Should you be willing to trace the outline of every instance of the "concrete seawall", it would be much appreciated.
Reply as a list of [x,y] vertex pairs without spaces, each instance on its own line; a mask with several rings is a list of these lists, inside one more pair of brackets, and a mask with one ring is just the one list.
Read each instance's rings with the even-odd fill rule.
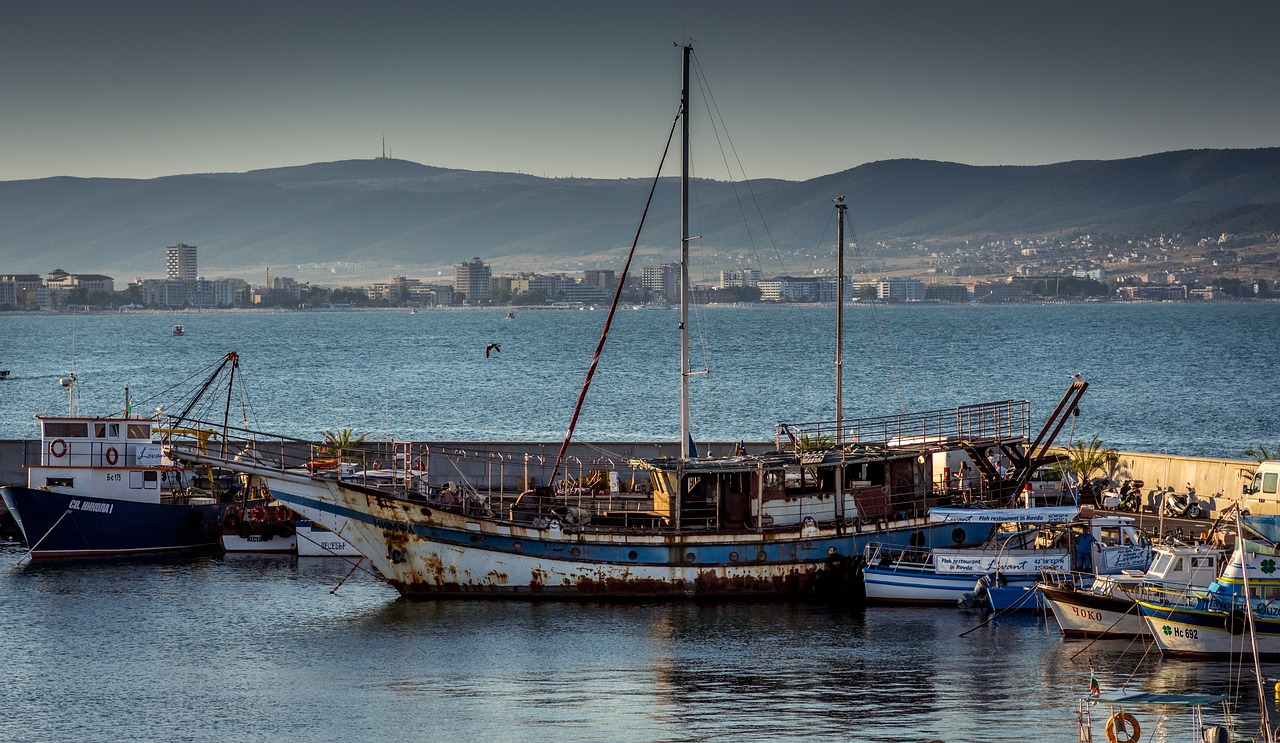
[[1156,504],[1152,492],[1171,486],[1177,492],[1185,492],[1188,484],[1195,488],[1198,500],[1206,501],[1213,515],[1241,496],[1243,488],[1258,464],[1252,460],[1230,460],[1128,452],[1121,452],[1119,466],[1115,476],[1117,485],[1124,479],[1143,480],[1144,507],[1154,510]]

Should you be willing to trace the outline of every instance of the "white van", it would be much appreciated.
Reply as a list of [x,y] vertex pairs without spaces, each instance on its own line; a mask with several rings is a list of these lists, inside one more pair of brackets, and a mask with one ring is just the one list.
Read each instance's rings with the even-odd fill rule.
[[1258,515],[1280,515],[1280,461],[1274,460],[1269,460],[1260,463],[1251,485],[1246,485],[1244,495],[1241,500],[1241,509],[1245,512]]

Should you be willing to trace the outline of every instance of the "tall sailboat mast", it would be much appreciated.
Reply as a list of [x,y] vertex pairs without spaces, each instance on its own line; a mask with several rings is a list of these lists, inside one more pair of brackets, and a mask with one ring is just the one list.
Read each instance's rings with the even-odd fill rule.
[[844,202],[844,196],[839,196],[834,201],[838,216],[838,257],[836,319],[835,382],[835,424],[836,428],[835,441],[837,445],[842,444],[843,435],[842,430],[843,414],[842,393],[843,389],[842,376],[844,290],[845,281],[844,256],[845,242],[844,229],[847,206]]
[[688,182],[689,178],[690,62],[692,46],[687,44],[683,46],[682,62],[681,127],[682,157],[680,187],[680,274],[679,321],[681,340],[680,354],[681,396],[681,459],[688,459],[692,455],[689,404],[689,369],[690,361],[688,327],[690,294],[688,260],[689,224],[689,203]]

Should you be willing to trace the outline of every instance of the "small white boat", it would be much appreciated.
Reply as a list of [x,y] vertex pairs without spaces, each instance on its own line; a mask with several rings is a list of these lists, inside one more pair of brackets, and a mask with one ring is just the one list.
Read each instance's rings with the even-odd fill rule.
[[[1143,725],[1149,726],[1152,740],[1185,741],[1192,743],[1224,743],[1241,739],[1228,726],[1232,721],[1230,716],[1223,714],[1225,724],[1206,725],[1202,708],[1224,705],[1227,699],[1224,695],[1157,693],[1121,689],[1113,692],[1104,692],[1080,698],[1077,707],[1078,740],[1086,743],[1094,741],[1093,717],[1102,711],[1102,705],[1107,705],[1107,715],[1103,728],[1106,740],[1113,743],[1140,741]],[[1185,707],[1190,712],[1180,723],[1169,714],[1169,707]],[[1186,737],[1174,733],[1175,729],[1185,725]],[[1134,714],[1135,710],[1145,716],[1149,710],[1150,714],[1145,721]]]
[[284,505],[260,503],[253,505],[230,504],[223,510],[220,538],[223,552],[282,553],[296,554],[298,541],[294,524],[297,516]]
[[[1145,568],[1150,561],[1150,551],[1128,517],[1081,518],[1080,509],[1074,506],[1002,509],[970,509],[936,508],[929,511],[931,523],[961,523],[976,517],[1003,526],[993,539],[981,547],[939,546],[922,545],[905,549],[874,543],[866,546],[863,579],[866,598],[871,602],[912,604],[963,605],[968,598],[986,602],[989,590],[1014,591],[1018,608],[1035,609],[1034,602],[1022,607],[1023,592],[1033,590],[1043,571],[1069,573],[1076,547],[1077,531],[1066,527],[1070,524],[1093,535],[1097,548],[1093,566],[1099,573],[1116,572],[1128,568]],[[992,585],[978,596],[979,580],[995,575]]]
[[327,557],[331,556],[346,557],[363,557],[360,553],[339,535],[320,525],[304,520],[296,522],[297,555],[301,557]]
[[1205,589],[1152,591],[1138,598],[1137,602],[1148,632],[1163,655],[1208,658],[1221,658],[1253,655],[1271,659],[1280,658],[1280,576],[1276,573],[1280,562],[1280,516],[1241,516],[1234,550],[1221,574]]
[[1077,638],[1126,638],[1144,636],[1147,632],[1135,600],[1153,589],[1178,591],[1206,587],[1216,578],[1222,567],[1226,554],[1226,549],[1203,544],[1168,544],[1155,547],[1155,557],[1148,571],[1126,570],[1119,574],[1094,577],[1090,574],[1074,574],[1041,582],[1038,587],[1045,603],[1052,611],[1065,636]]
[[181,336],[185,335],[185,330],[183,325],[179,324],[172,325],[172,332],[171,330],[173,336]]

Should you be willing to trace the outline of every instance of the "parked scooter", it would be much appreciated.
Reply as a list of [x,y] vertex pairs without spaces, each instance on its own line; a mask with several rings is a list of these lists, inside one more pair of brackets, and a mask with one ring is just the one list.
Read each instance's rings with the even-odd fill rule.
[[1194,488],[1188,483],[1186,493],[1174,493],[1171,486],[1167,489],[1162,498],[1162,506],[1163,514],[1168,517],[1182,517],[1194,519],[1200,518],[1207,513],[1207,509],[1203,502],[1199,501],[1196,497]]
[[1103,507],[1108,510],[1132,513],[1137,513],[1142,507],[1142,494],[1141,489],[1144,485],[1143,480],[1124,480],[1119,490],[1108,490],[1103,493]]

